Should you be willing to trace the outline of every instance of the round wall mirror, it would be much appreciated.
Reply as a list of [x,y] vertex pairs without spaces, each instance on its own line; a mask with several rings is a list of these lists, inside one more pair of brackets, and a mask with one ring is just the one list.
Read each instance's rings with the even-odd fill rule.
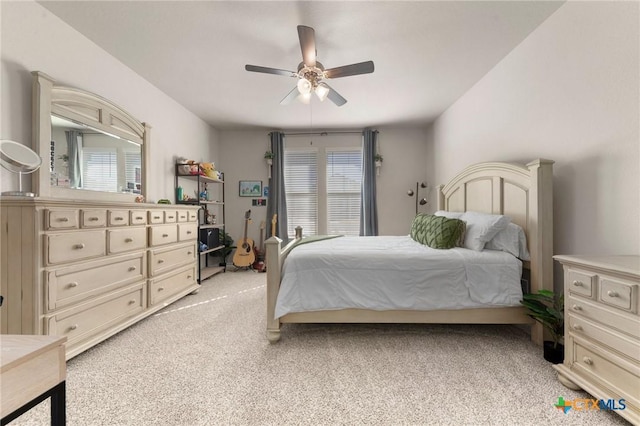
[[18,191],[7,191],[2,193],[2,195],[13,196],[20,196],[33,197],[36,195],[31,192],[24,192],[22,188],[22,178],[23,174],[27,174],[35,172],[42,165],[42,160],[40,156],[28,147],[15,141],[7,140],[0,140],[0,164],[6,169],[13,173],[19,174],[19,186]]

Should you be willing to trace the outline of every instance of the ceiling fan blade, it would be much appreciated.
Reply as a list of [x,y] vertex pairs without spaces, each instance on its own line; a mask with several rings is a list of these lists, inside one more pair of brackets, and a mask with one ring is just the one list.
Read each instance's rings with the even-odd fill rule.
[[371,61],[364,62],[343,66],[337,67],[325,70],[325,74],[326,78],[336,78],[349,76],[370,73],[374,72],[374,63]]
[[348,101],[332,88],[330,86],[323,82],[322,84],[328,88],[329,90],[327,97],[329,99],[335,104],[338,106],[342,106],[343,105]]
[[297,27],[303,60],[304,65],[311,67],[316,67],[316,52],[315,33],[313,28],[306,26],[300,25]]
[[297,86],[296,85],[280,102],[281,105],[287,105],[289,104],[298,97],[299,93]]
[[263,73],[281,75],[291,77],[297,77],[297,73],[291,71],[279,69],[265,67],[252,65],[245,65],[245,70],[247,71]]

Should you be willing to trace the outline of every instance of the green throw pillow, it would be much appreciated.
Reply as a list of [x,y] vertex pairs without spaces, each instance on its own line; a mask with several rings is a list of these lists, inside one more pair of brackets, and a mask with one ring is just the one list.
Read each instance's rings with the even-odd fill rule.
[[464,231],[465,227],[465,223],[458,219],[451,219],[441,216],[437,216],[420,213],[413,220],[410,233],[412,239],[420,243],[436,249],[449,249],[455,247],[457,242]]

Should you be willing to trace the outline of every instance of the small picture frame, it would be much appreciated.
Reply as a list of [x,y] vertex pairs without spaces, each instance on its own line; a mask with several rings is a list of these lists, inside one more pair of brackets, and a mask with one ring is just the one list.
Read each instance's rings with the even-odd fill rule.
[[260,197],[262,194],[262,181],[246,180],[240,180],[239,183],[239,197]]

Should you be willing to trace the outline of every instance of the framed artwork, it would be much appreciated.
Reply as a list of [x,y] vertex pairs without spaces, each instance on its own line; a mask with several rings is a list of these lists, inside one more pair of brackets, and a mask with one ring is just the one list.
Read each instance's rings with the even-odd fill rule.
[[262,181],[245,180],[241,180],[239,183],[239,197],[260,197],[262,194]]

